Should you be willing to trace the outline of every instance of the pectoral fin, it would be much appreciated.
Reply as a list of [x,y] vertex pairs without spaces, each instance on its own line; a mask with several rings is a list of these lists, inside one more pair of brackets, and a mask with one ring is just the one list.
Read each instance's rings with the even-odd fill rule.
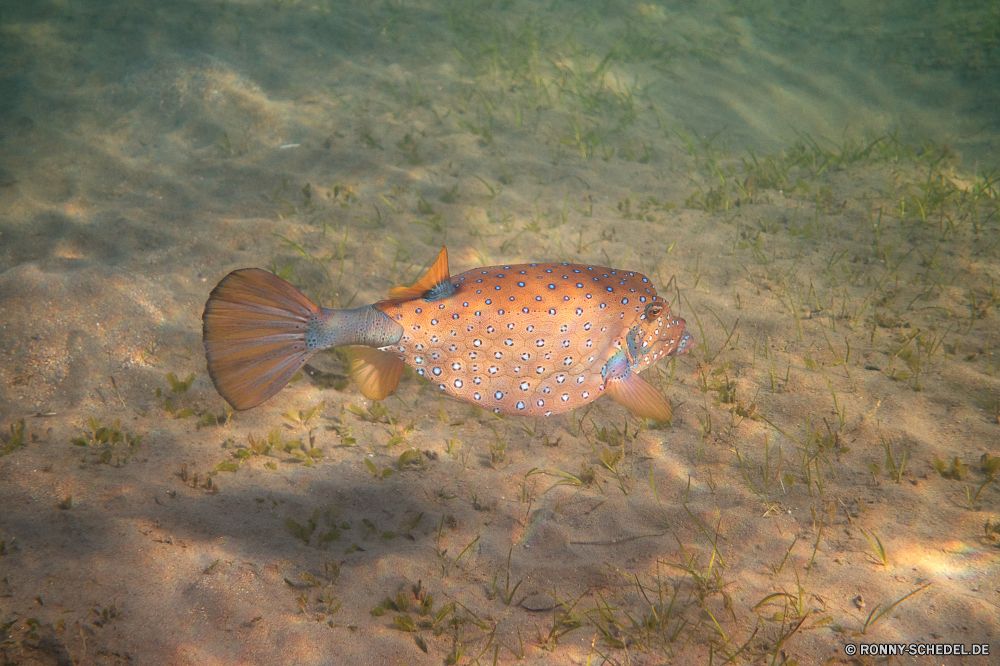
[[624,378],[609,378],[605,383],[605,392],[617,402],[631,411],[639,417],[655,419],[661,421],[669,421],[672,417],[672,409],[669,403],[657,389],[634,373]]
[[384,352],[374,348],[363,346],[352,346],[347,349],[349,360],[348,370],[351,377],[357,384],[361,392],[366,398],[374,400],[382,400],[396,389],[404,369],[404,362],[395,354]]

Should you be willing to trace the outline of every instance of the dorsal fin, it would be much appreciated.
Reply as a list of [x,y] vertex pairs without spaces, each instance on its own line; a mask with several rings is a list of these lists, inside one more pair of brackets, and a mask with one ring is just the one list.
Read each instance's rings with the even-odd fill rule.
[[398,286],[391,289],[389,293],[389,300],[406,300],[423,297],[429,293],[440,291],[442,285],[446,284],[450,285],[450,274],[446,246],[442,248],[434,264],[414,285],[408,287]]

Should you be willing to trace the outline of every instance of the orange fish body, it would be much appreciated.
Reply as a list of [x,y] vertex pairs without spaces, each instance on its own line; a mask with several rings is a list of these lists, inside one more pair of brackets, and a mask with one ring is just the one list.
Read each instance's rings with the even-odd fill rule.
[[348,312],[317,308],[289,284],[257,268],[233,272],[219,283],[206,304],[203,329],[209,372],[221,394],[238,410],[253,407],[280,390],[315,350],[347,344],[352,345],[350,371],[366,398],[382,399],[396,388],[405,362],[451,396],[501,414],[539,417],[566,412],[608,394],[640,416],[667,420],[672,415],[668,401],[637,373],[664,357],[687,353],[691,340],[683,319],[673,316],[648,279],[639,273],[594,266],[559,263],[509,265],[479,268],[451,277],[449,273],[445,248],[432,268],[413,286],[392,289],[390,299]]

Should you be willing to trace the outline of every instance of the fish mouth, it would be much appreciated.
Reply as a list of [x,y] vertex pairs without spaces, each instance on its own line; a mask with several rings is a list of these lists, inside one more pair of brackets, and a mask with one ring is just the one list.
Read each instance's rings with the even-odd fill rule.
[[689,332],[685,330],[684,334],[677,346],[677,348],[673,355],[680,355],[689,353],[693,338]]

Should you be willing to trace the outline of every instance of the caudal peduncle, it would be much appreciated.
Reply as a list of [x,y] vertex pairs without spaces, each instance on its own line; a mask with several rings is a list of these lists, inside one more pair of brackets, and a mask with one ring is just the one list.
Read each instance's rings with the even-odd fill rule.
[[306,334],[306,345],[309,350],[316,351],[346,345],[362,345],[379,348],[397,343],[403,335],[403,327],[392,320],[372,304],[360,308],[344,310],[335,310],[323,308],[318,316],[309,323]]

